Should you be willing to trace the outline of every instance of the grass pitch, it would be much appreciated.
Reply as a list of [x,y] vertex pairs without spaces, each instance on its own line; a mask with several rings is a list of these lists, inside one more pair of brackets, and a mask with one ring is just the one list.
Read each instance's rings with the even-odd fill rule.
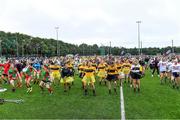
[[141,92],[139,93],[134,93],[132,87],[131,89],[128,85],[124,85],[124,98],[125,102],[126,118],[129,119],[179,119],[180,117],[180,90],[174,89],[172,87],[168,81],[166,84],[160,85],[160,81],[158,76],[152,78],[150,73],[149,70],[146,74],[146,77],[141,80]]
[[[35,118],[40,119],[46,118],[47,119],[91,119],[120,119],[120,105],[119,86],[118,89],[118,95],[109,95],[108,92],[107,87],[101,86],[97,83],[96,84],[97,97],[92,96],[92,92],[90,90],[88,96],[84,96],[81,88],[81,84],[80,79],[76,76],[75,80],[75,84],[68,93],[64,93],[62,86],[54,86],[54,95],[49,95],[47,91],[43,94],[40,93],[40,88],[36,85],[33,86],[33,92],[27,95],[25,86],[21,89],[17,89],[17,91],[13,94],[8,86],[3,86],[8,88],[8,92],[0,93],[0,98],[11,99],[24,99],[25,103],[21,104],[7,103],[0,105],[0,119],[9,119],[13,118],[22,119],[31,119]],[[180,90],[174,89],[172,87],[168,82],[164,85],[160,85],[159,78],[156,76],[152,78],[148,70],[145,77],[141,81],[141,93],[134,93],[127,83],[123,85],[124,98],[126,118],[129,119],[176,119],[180,118]]]
[[3,86],[9,89],[5,92],[4,93],[0,93],[0,98],[11,99],[24,99],[26,103],[20,104],[10,103],[6,103],[2,105],[0,105],[0,119],[10,119],[14,118],[19,119],[44,119],[42,118],[51,119],[93,119],[91,118],[98,119],[120,119],[120,109],[119,92],[118,90],[118,95],[111,94],[109,96],[107,87],[103,86],[99,86],[99,84],[96,84],[97,97],[93,96],[91,91],[88,91],[89,95],[84,97],[80,80],[77,76],[75,82],[70,91],[66,93],[63,92],[63,90],[62,86],[54,86],[54,93],[53,95],[49,95],[47,91],[43,94],[40,93],[40,89],[37,84],[33,86],[33,91],[31,94],[27,94],[25,86],[24,85],[22,89],[17,89],[16,93],[12,93],[10,88],[7,86]]

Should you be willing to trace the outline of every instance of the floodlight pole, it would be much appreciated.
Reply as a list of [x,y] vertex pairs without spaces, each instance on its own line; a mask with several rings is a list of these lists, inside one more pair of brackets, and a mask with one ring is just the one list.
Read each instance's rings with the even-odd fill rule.
[[141,54],[140,51],[140,43],[141,45],[140,40],[140,25],[141,21],[136,21],[136,22],[138,25],[138,48],[139,56]]
[[24,55],[24,44],[25,40],[23,38],[22,43],[22,58]]
[[18,57],[19,57],[19,53],[18,46],[18,42],[17,33],[16,36],[16,44],[17,54],[16,52],[17,56]]
[[174,41],[172,39],[172,53],[174,53]]
[[110,46],[109,51],[109,55],[111,55],[111,40],[110,42]]
[[141,42],[141,56],[142,54],[142,40]]
[[82,47],[83,47],[83,57],[84,55],[84,43]]
[[0,40],[0,55],[2,58],[2,40]]
[[58,48],[59,50],[58,43],[58,37],[59,27],[55,27],[56,33],[57,47],[56,45],[57,51],[56,50],[57,57],[59,55],[59,51]]

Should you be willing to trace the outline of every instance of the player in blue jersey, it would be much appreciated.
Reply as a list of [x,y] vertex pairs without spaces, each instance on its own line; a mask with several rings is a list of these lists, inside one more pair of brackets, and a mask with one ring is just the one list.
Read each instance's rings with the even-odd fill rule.
[[41,70],[41,64],[40,63],[36,61],[33,65],[33,68],[37,70],[35,71],[34,72],[34,84],[39,84],[39,78]]

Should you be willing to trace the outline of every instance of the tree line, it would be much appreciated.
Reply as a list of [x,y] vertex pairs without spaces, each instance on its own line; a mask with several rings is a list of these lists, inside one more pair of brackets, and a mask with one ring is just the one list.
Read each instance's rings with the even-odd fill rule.
[[[88,45],[84,43],[77,45],[63,42],[62,40],[48,39],[44,38],[34,37],[24,34],[18,33],[12,33],[8,32],[0,31],[0,54],[4,56],[55,56],[57,55],[57,51],[58,49],[58,54],[63,56],[69,54],[73,54],[73,55],[77,54],[82,55],[105,55],[109,54],[116,55],[122,55],[128,53],[132,55],[137,55],[138,53],[138,49],[136,48],[113,47],[105,46],[99,46],[96,44],[92,45]],[[156,55],[157,53],[162,54],[171,49],[172,49],[169,45],[168,47],[162,48],[152,47],[146,48],[142,48],[142,53],[146,55]],[[178,46],[179,47],[174,47],[174,52],[176,53],[180,53],[180,47]]]

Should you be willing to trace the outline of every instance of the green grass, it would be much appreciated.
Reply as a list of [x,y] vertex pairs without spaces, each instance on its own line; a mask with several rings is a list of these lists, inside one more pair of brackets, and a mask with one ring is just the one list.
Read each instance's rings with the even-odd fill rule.
[[19,119],[34,119],[32,118],[40,119],[44,118],[55,119],[55,118],[60,119],[89,119],[93,118],[100,119],[119,119],[120,117],[120,111],[119,92],[118,90],[118,95],[109,95],[108,92],[107,87],[103,86],[96,85],[97,96],[96,97],[92,96],[92,92],[88,91],[90,95],[86,96],[83,95],[83,92],[81,88],[81,84],[80,79],[76,77],[75,85],[71,87],[73,88],[67,93],[64,93],[63,90],[62,86],[55,86],[54,89],[54,94],[50,96],[47,91],[44,95],[40,93],[40,89],[37,85],[33,86],[33,91],[31,94],[27,94],[25,86],[22,87],[24,88],[19,89],[14,93],[12,93],[8,85],[4,86],[5,87],[9,90],[3,93],[0,93],[0,98],[11,99],[24,99],[25,103],[21,104],[7,103],[0,105],[0,119],[10,119],[14,118]]
[[141,92],[139,93],[134,93],[132,88],[130,88],[126,83],[124,86],[124,96],[125,104],[126,118],[129,119],[176,119],[180,118],[180,90],[174,89],[167,83],[163,85],[160,85],[160,81],[158,77],[157,76],[152,78],[149,71],[146,74],[146,77],[141,80]]
[[[54,94],[50,96],[46,90],[46,94],[41,94],[38,85],[33,86],[33,92],[27,95],[25,86],[21,89],[17,89],[16,93],[12,93],[10,89],[7,85],[4,87],[8,88],[8,92],[0,93],[0,98],[13,99],[24,99],[25,103],[21,104],[7,103],[0,105],[0,119],[9,119],[13,118],[30,119],[36,118],[38,119],[47,118],[51,119],[55,118],[60,119],[94,119],[92,118],[99,119],[120,119],[120,113],[119,90],[117,95],[113,95],[115,94],[109,95],[108,92],[107,87],[103,86],[99,86],[97,82],[96,87],[97,95],[96,97],[92,96],[92,92],[89,91],[89,96],[84,96],[81,88],[81,84],[80,79],[76,77],[75,85],[71,87],[73,88],[67,93],[63,92],[62,86],[54,86]],[[124,84],[123,89],[124,94],[125,106],[126,118],[129,119],[176,119],[180,118],[180,90],[174,89],[167,83],[163,85],[161,85],[158,77],[156,76],[152,78],[148,70],[145,77],[141,81],[141,93],[134,93],[132,88],[130,88],[128,84]]]

